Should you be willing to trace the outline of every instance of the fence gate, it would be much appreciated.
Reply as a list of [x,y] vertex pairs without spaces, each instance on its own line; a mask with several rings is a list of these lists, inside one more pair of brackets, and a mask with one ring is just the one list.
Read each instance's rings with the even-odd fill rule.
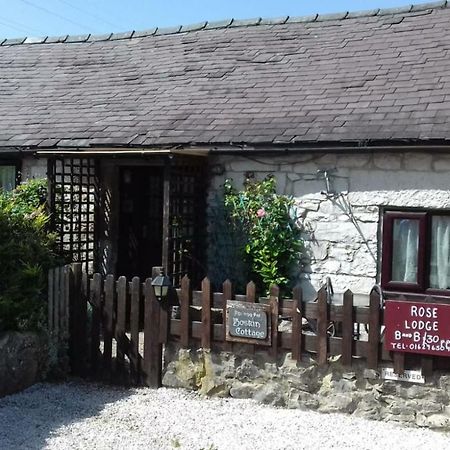
[[162,362],[162,346],[167,338],[167,327],[163,327],[168,316],[155,297],[150,278],[145,280],[134,277],[131,281],[122,276],[117,279],[112,275],[105,276],[98,273],[89,276],[80,262],[69,266],[54,269],[49,272],[49,328],[54,342],[58,342],[60,348],[68,347],[68,354],[71,373],[83,377],[128,385],[145,385],[158,388],[161,384]]

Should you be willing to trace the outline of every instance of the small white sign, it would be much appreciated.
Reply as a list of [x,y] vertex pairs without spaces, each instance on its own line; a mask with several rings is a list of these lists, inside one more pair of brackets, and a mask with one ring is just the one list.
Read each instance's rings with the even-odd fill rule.
[[403,381],[407,382],[425,384],[425,379],[422,375],[421,370],[405,370],[403,374],[395,374],[393,368],[381,368],[381,372],[380,374],[382,379],[398,381]]

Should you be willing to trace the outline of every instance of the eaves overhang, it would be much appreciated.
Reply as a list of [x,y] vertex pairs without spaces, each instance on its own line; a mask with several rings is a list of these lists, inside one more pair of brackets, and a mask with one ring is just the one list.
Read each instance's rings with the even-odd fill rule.
[[113,148],[96,148],[78,149],[49,149],[39,150],[35,152],[36,156],[49,157],[56,157],[54,156],[67,157],[125,157],[168,156],[172,155],[187,156],[207,156],[211,150],[207,148],[193,148],[185,149],[181,148],[171,149],[147,148]]

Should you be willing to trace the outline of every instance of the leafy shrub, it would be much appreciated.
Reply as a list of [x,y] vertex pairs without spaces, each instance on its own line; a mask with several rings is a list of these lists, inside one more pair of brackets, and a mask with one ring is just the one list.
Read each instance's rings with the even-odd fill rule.
[[35,330],[45,323],[46,299],[46,279],[48,269],[59,262],[56,255],[55,236],[48,232],[47,226],[49,217],[45,210],[46,180],[31,180],[21,185],[11,192],[0,192],[0,331],[9,330]]
[[234,232],[243,236],[243,244],[240,250],[250,270],[250,275],[254,280],[261,291],[267,292],[272,284],[276,284],[283,288],[289,287],[289,281],[293,272],[297,266],[304,246],[301,236],[301,229],[295,216],[294,199],[284,195],[276,194],[276,180],[272,175],[261,181],[250,179],[245,180],[243,191],[237,191],[233,186],[230,180],[226,181],[224,187],[225,191],[224,202],[232,223]]

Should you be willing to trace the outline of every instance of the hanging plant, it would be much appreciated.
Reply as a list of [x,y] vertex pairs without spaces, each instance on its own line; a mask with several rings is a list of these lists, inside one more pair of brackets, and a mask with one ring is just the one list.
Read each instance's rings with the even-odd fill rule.
[[261,291],[267,292],[272,284],[276,284],[283,288],[289,287],[289,281],[298,264],[304,247],[304,243],[301,237],[301,228],[295,212],[295,203],[293,197],[276,194],[276,180],[272,175],[261,181],[247,179],[244,183],[244,189],[239,191],[234,188],[231,180],[226,180],[224,187],[224,204],[235,232],[242,233],[244,244],[240,250],[250,270],[251,275]]

